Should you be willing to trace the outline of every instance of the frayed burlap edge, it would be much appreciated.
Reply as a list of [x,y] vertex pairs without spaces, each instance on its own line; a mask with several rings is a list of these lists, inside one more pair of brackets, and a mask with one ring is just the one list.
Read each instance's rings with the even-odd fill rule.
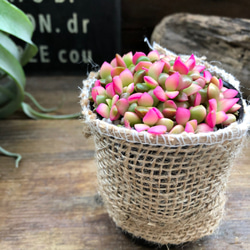
[[[96,158],[98,167],[97,174],[100,192],[110,216],[118,226],[132,234],[143,239],[160,244],[177,244],[196,240],[206,235],[212,234],[219,224],[223,216],[225,200],[225,188],[232,164],[246,137],[249,116],[246,112],[243,122],[233,124],[224,129],[209,133],[190,135],[186,133],[179,135],[163,135],[159,136],[151,135],[145,132],[139,133],[135,131],[115,126],[108,120],[98,120],[95,114],[91,111],[88,99],[89,91],[95,80],[95,73],[91,73],[89,77],[84,83],[81,95],[81,102],[84,118],[84,131],[85,136],[93,135],[96,147]],[[238,82],[230,75],[211,65],[217,74],[225,75],[227,81],[238,89]]]

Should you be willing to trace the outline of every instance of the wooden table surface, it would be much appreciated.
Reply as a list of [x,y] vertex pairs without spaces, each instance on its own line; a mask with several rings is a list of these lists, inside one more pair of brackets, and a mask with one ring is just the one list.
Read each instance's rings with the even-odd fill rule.
[[[8,119],[0,121],[0,145],[7,150],[20,153],[23,157],[18,169],[14,167],[14,159],[0,155],[0,249],[19,249],[23,250],[30,249],[76,250],[85,249],[168,249],[167,246],[160,248],[156,245],[147,245],[143,242],[131,238],[123,233],[112,221],[109,217],[98,194],[94,153],[94,144],[91,138],[87,140],[82,136],[82,125],[80,120],[32,120],[25,117],[20,111]],[[199,250],[250,249],[250,141],[249,139],[239,158],[235,161],[227,189],[228,200],[226,204],[226,210],[224,218],[219,228],[212,236],[206,237],[196,242],[184,244],[180,246],[170,246],[169,249]],[[78,76],[58,77],[28,77],[27,90],[33,94],[44,106],[49,107],[58,104],[64,95],[64,105],[57,114],[78,112],[80,109],[78,96],[82,78]]]

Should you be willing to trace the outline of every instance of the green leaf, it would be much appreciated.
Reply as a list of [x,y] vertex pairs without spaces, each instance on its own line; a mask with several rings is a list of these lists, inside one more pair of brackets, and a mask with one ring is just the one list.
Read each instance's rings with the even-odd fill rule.
[[[7,50],[0,44],[0,69],[10,76],[14,81],[16,83],[16,87],[17,89],[15,94],[15,98],[10,100],[10,102],[6,105],[0,108],[0,118],[4,118],[10,115],[16,111],[20,106],[24,98],[24,93],[25,81],[26,81],[24,72],[22,67],[17,59]],[[2,93],[4,92],[0,90]]]
[[23,41],[27,43],[27,45],[22,56],[20,60],[22,65],[25,65],[37,52],[37,48],[35,44],[31,40],[33,32],[33,25],[25,14],[25,13],[7,1],[5,0],[0,0],[0,30],[14,36]]
[[19,61],[20,61],[20,53],[17,46],[9,36],[4,33],[0,31],[0,37],[1,45],[7,50]]
[[8,156],[12,157],[16,157],[17,158],[16,161],[16,165],[15,163],[16,167],[17,168],[18,168],[20,160],[22,159],[22,156],[21,155],[17,153],[13,153],[8,151],[1,147],[0,148],[0,152],[5,155]]
[[78,118],[80,117],[80,113],[71,114],[65,115],[57,115],[45,114],[38,112],[31,108],[29,104],[22,102],[21,107],[22,105],[23,112],[29,117],[33,119],[67,119]]
[[60,108],[61,104],[56,107],[49,108],[45,108],[41,106],[35,98],[30,93],[26,92],[25,91],[25,96],[27,96],[37,108],[41,111],[46,113],[47,112],[51,112],[55,111]]

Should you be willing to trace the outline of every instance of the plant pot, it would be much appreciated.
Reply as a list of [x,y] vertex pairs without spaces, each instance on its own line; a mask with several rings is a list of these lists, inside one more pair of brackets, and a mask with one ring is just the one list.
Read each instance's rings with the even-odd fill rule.
[[[84,83],[81,95],[81,104],[83,109],[84,123],[84,132],[85,136],[93,135],[96,147],[97,175],[100,193],[103,199],[109,215],[118,227],[137,237],[160,244],[178,244],[196,240],[206,235],[212,234],[219,224],[223,216],[225,201],[226,201],[225,192],[227,181],[233,161],[240,150],[247,131],[246,114],[242,120],[234,123],[227,127],[214,132],[195,134],[184,133],[177,135],[153,135],[146,132],[139,132],[121,127],[99,119],[92,110],[90,102],[88,101],[89,91],[95,80],[95,73],[91,73],[89,77]],[[230,75],[211,65],[212,70],[220,76],[221,72],[228,82],[235,86]]]

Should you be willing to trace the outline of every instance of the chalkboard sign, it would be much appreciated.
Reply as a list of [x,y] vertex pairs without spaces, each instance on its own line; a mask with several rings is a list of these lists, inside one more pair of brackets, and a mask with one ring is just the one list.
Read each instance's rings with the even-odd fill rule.
[[26,13],[32,22],[35,28],[33,39],[34,43],[38,46],[39,51],[35,58],[25,68],[28,73],[54,74],[61,73],[65,74],[86,73],[88,67],[88,63],[91,61],[100,65],[104,60],[108,61],[112,59],[116,53],[120,53],[121,40],[120,37],[120,0],[35,0],[8,0]]

